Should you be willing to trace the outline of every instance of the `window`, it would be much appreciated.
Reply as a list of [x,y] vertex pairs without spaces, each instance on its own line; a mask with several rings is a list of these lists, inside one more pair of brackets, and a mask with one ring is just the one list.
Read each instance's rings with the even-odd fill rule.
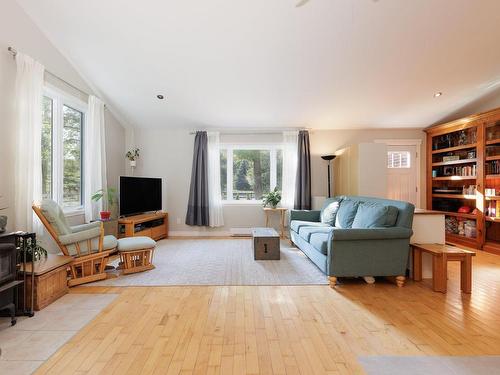
[[268,193],[276,187],[281,190],[282,186],[282,175],[283,153],[282,149],[280,145],[263,145],[257,146],[221,145],[221,185],[222,199],[226,201],[256,201],[261,200],[263,195]]
[[41,142],[42,164],[42,198],[47,199],[52,199],[59,203],[65,210],[80,210],[83,205],[83,160],[82,145],[86,105],[76,100],[54,91],[47,89],[44,94],[42,105],[42,133]]
[[410,168],[410,152],[406,151],[388,151],[388,162],[387,167],[390,168]]

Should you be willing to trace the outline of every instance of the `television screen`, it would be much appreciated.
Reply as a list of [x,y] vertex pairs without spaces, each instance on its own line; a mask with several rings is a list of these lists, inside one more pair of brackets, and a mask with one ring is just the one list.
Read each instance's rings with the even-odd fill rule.
[[162,182],[161,178],[129,177],[121,176],[120,179],[120,215],[128,215],[147,212],[150,211],[158,211],[162,209]]

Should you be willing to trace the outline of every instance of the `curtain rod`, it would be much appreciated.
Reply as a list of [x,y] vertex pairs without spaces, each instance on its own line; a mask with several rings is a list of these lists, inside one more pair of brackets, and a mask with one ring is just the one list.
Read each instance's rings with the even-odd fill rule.
[[[307,128],[295,129],[285,128],[281,130],[266,131],[266,130],[259,131],[258,129],[250,130],[245,129],[240,132],[236,132],[236,131],[229,132],[219,131],[220,134],[225,135],[244,135],[265,134],[281,134],[285,131],[292,131],[297,130],[295,131],[304,130],[313,130],[309,128]],[[198,131],[190,131],[189,134],[191,135],[195,135]],[[199,130],[202,131],[211,131],[209,130]],[[213,130],[216,131],[218,130]]]
[[[74,89],[85,95],[90,96],[90,94],[86,92],[72,84],[63,79],[51,72],[47,70],[45,70],[45,73],[47,73],[53,77],[69,86]],[[9,45],[8,50],[13,56],[15,58],[18,52],[12,47],[10,47]]]

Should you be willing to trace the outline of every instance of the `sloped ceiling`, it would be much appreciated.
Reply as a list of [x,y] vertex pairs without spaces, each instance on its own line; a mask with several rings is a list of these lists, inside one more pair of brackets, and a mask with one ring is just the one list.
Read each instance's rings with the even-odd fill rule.
[[[304,126],[319,128],[420,127],[429,125],[499,87],[500,79],[500,0],[313,0],[296,9],[296,0],[105,0],[66,1],[18,0],[28,14],[76,68],[102,92],[106,100],[136,127],[280,127]],[[155,99],[157,94],[165,94],[166,100]],[[445,94],[438,98],[432,96],[438,90]]]

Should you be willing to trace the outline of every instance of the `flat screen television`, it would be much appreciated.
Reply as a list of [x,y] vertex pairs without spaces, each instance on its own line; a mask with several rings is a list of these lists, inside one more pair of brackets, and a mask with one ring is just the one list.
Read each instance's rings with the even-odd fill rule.
[[120,215],[123,216],[147,212],[150,211],[158,211],[162,209],[162,178],[133,177],[120,176]]

